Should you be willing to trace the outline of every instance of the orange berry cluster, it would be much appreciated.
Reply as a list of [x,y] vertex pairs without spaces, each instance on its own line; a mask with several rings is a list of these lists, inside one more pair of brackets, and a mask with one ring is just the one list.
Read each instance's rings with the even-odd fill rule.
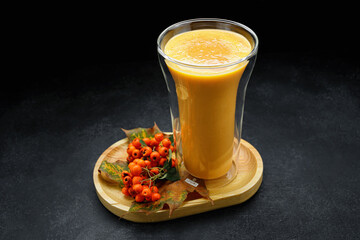
[[161,196],[158,189],[155,185],[155,180],[160,179],[166,173],[166,169],[163,167],[166,162],[171,160],[171,167],[175,167],[177,163],[175,159],[168,160],[169,156],[169,150],[174,151],[170,138],[165,138],[163,133],[158,133],[152,138],[142,138],[144,139],[135,138],[128,146],[127,153],[128,167],[130,171],[122,171],[122,179],[125,186],[121,189],[124,195],[134,197],[136,202],[143,202],[145,201],[150,202],[159,200]]

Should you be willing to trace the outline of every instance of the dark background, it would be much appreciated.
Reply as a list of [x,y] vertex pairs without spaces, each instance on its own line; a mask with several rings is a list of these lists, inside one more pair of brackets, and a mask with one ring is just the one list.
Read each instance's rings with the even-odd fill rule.
[[[231,7],[225,3],[194,6],[196,2],[188,3],[134,3],[125,5],[111,6],[36,5],[16,7],[5,23],[6,61],[0,93],[0,159],[1,163],[0,210],[0,239],[11,239],[209,239],[354,239],[359,237],[360,149],[360,97],[358,36],[355,7],[345,2],[323,3],[307,2],[271,3],[253,2]],[[150,224],[137,224],[120,219],[106,210],[98,200],[92,180],[92,172],[96,160],[108,146],[125,137],[120,128],[151,127],[155,120],[165,132],[171,129],[166,87],[157,61],[156,40],[161,31],[175,22],[196,17],[218,17],[240,22],[255,30],[260,41],[258,58],[247,91],[243,130],[243,138],[256,147],[262,156],[264,164],[264,179],[258,193],[243,204],[166,222]],[[176,6],[176,11],[164,11],[164,8],[172,8]]]

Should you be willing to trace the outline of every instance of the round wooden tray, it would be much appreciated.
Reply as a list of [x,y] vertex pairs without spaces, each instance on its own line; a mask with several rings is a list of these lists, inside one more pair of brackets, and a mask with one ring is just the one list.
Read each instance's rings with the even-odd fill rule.
[[214,202],[212,206],[209,201],[203,198],[185,201],[182,206],[175,210],[169,218],[169,210],[163,210],[147,215],[144,213],[129,213],[128,211],[133,200],[123,195],[119,187],[110,184],[103,180],[98,171],[98,169],[104,159],[119,157],[119,149],[123,148],[127,148],[128,142],[127,138],[119,141],[110,146],[99,158],[95,165],[93,172],[93,179],[97,194],[101,202],[109,211],[118,216],[134,222],[158,222],[200,213],[217,209],[241,203],[247,200],[256,193],[260,186],[262,181],[263,171],[263,164],[261,156],[255,148],[249,143],[242,139],[241,141],[240,158],[238,164],[238,173],[235,179],[228,184],[219,188],[213,188],[209,189],[210,196]]

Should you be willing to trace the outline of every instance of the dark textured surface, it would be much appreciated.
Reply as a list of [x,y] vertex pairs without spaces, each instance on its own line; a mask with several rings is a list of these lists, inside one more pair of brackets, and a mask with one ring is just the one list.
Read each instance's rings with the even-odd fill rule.
[[[98,158],[107,147],[125,136],[119,128],[150,127],[155,122],[165,131],[171,130],[166,88],[156,57],[155,42],[160,31],[174,22],[200,16],[187,11],[165,15],[146,12],[139,17],[148,37],[139,48],[133,49],[131,43],[141,43],[142,32],[135,31],[133,19],[118,17],[99,22],[98,12],[90,12],[79,20],[62,12],[49,21],[49,16],[40,16],[34,22],[24,21],[17,31],[32,38],[18,46],[23,55],[11,54],[23,62],[14,64],[7,87],[1,87],[0,110],[0,239],[358,239],[360,232],[360,63],[355,51],[357,40],[347,34],[354,29],[355,15],[347,8],[337,6],[320,13],[312,7],[296,12],[299,4],[286,9],[254,4],[258,15],[226,11],[217,8],[201,15],[226,18],[245,23],[254,29],[260,39],[259,55],[247,92],[242,137],[257,148],[263,158],[264,168],[263,182],[258,192],[249,200],[243,204],[166,222],[150,224],[137,224],[120,219],[105,209],[97,198],[92,179],[93,168]],[[284,36],[285,41],[278,41],[277,34]],[[341,19],[333,17],[346,12]],[[335,52],[328,50],[337,45]],[[41,57],[39,62],[31,56]],[[68,24],[63,21],[70,18]],[[337,44],[346,40],[346,44]],[[128,12],[133,12],[129,5]],[[304,35],[304,31],[312,36]]]

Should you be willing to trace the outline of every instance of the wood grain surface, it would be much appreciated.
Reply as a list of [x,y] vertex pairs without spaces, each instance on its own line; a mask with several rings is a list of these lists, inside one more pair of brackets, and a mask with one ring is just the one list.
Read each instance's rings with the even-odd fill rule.
[[241,140],[240,158],[238,162],[238,173],[235,179],[228,184],[222,187],[209,189],[210,196],[214,202],[212,206],[208,200],[201,198],[187,201],[179,208],[174,211],[170,218],[168,210],[163,210],[147,215],[144,213],[129,213],[128,211],[133,200],[123,195],[119,187],[115,185],[110,184],[103,180],[98,171],[99,166],[104,159],[109,161],[118,159],[122,148],[127,148],[128,143],[128,139],[122,139],[112,145],[101,154],[95,165],[93,172],[93,179],[97,194],[101,202],[109,211],[118,216],[131,221],[138,222],[158,222],[200,213],[241,203],[247,200],[256,193],[260,186],[262,181],[263,171],[263,164],[261,156],[253,146],[245,140]]

